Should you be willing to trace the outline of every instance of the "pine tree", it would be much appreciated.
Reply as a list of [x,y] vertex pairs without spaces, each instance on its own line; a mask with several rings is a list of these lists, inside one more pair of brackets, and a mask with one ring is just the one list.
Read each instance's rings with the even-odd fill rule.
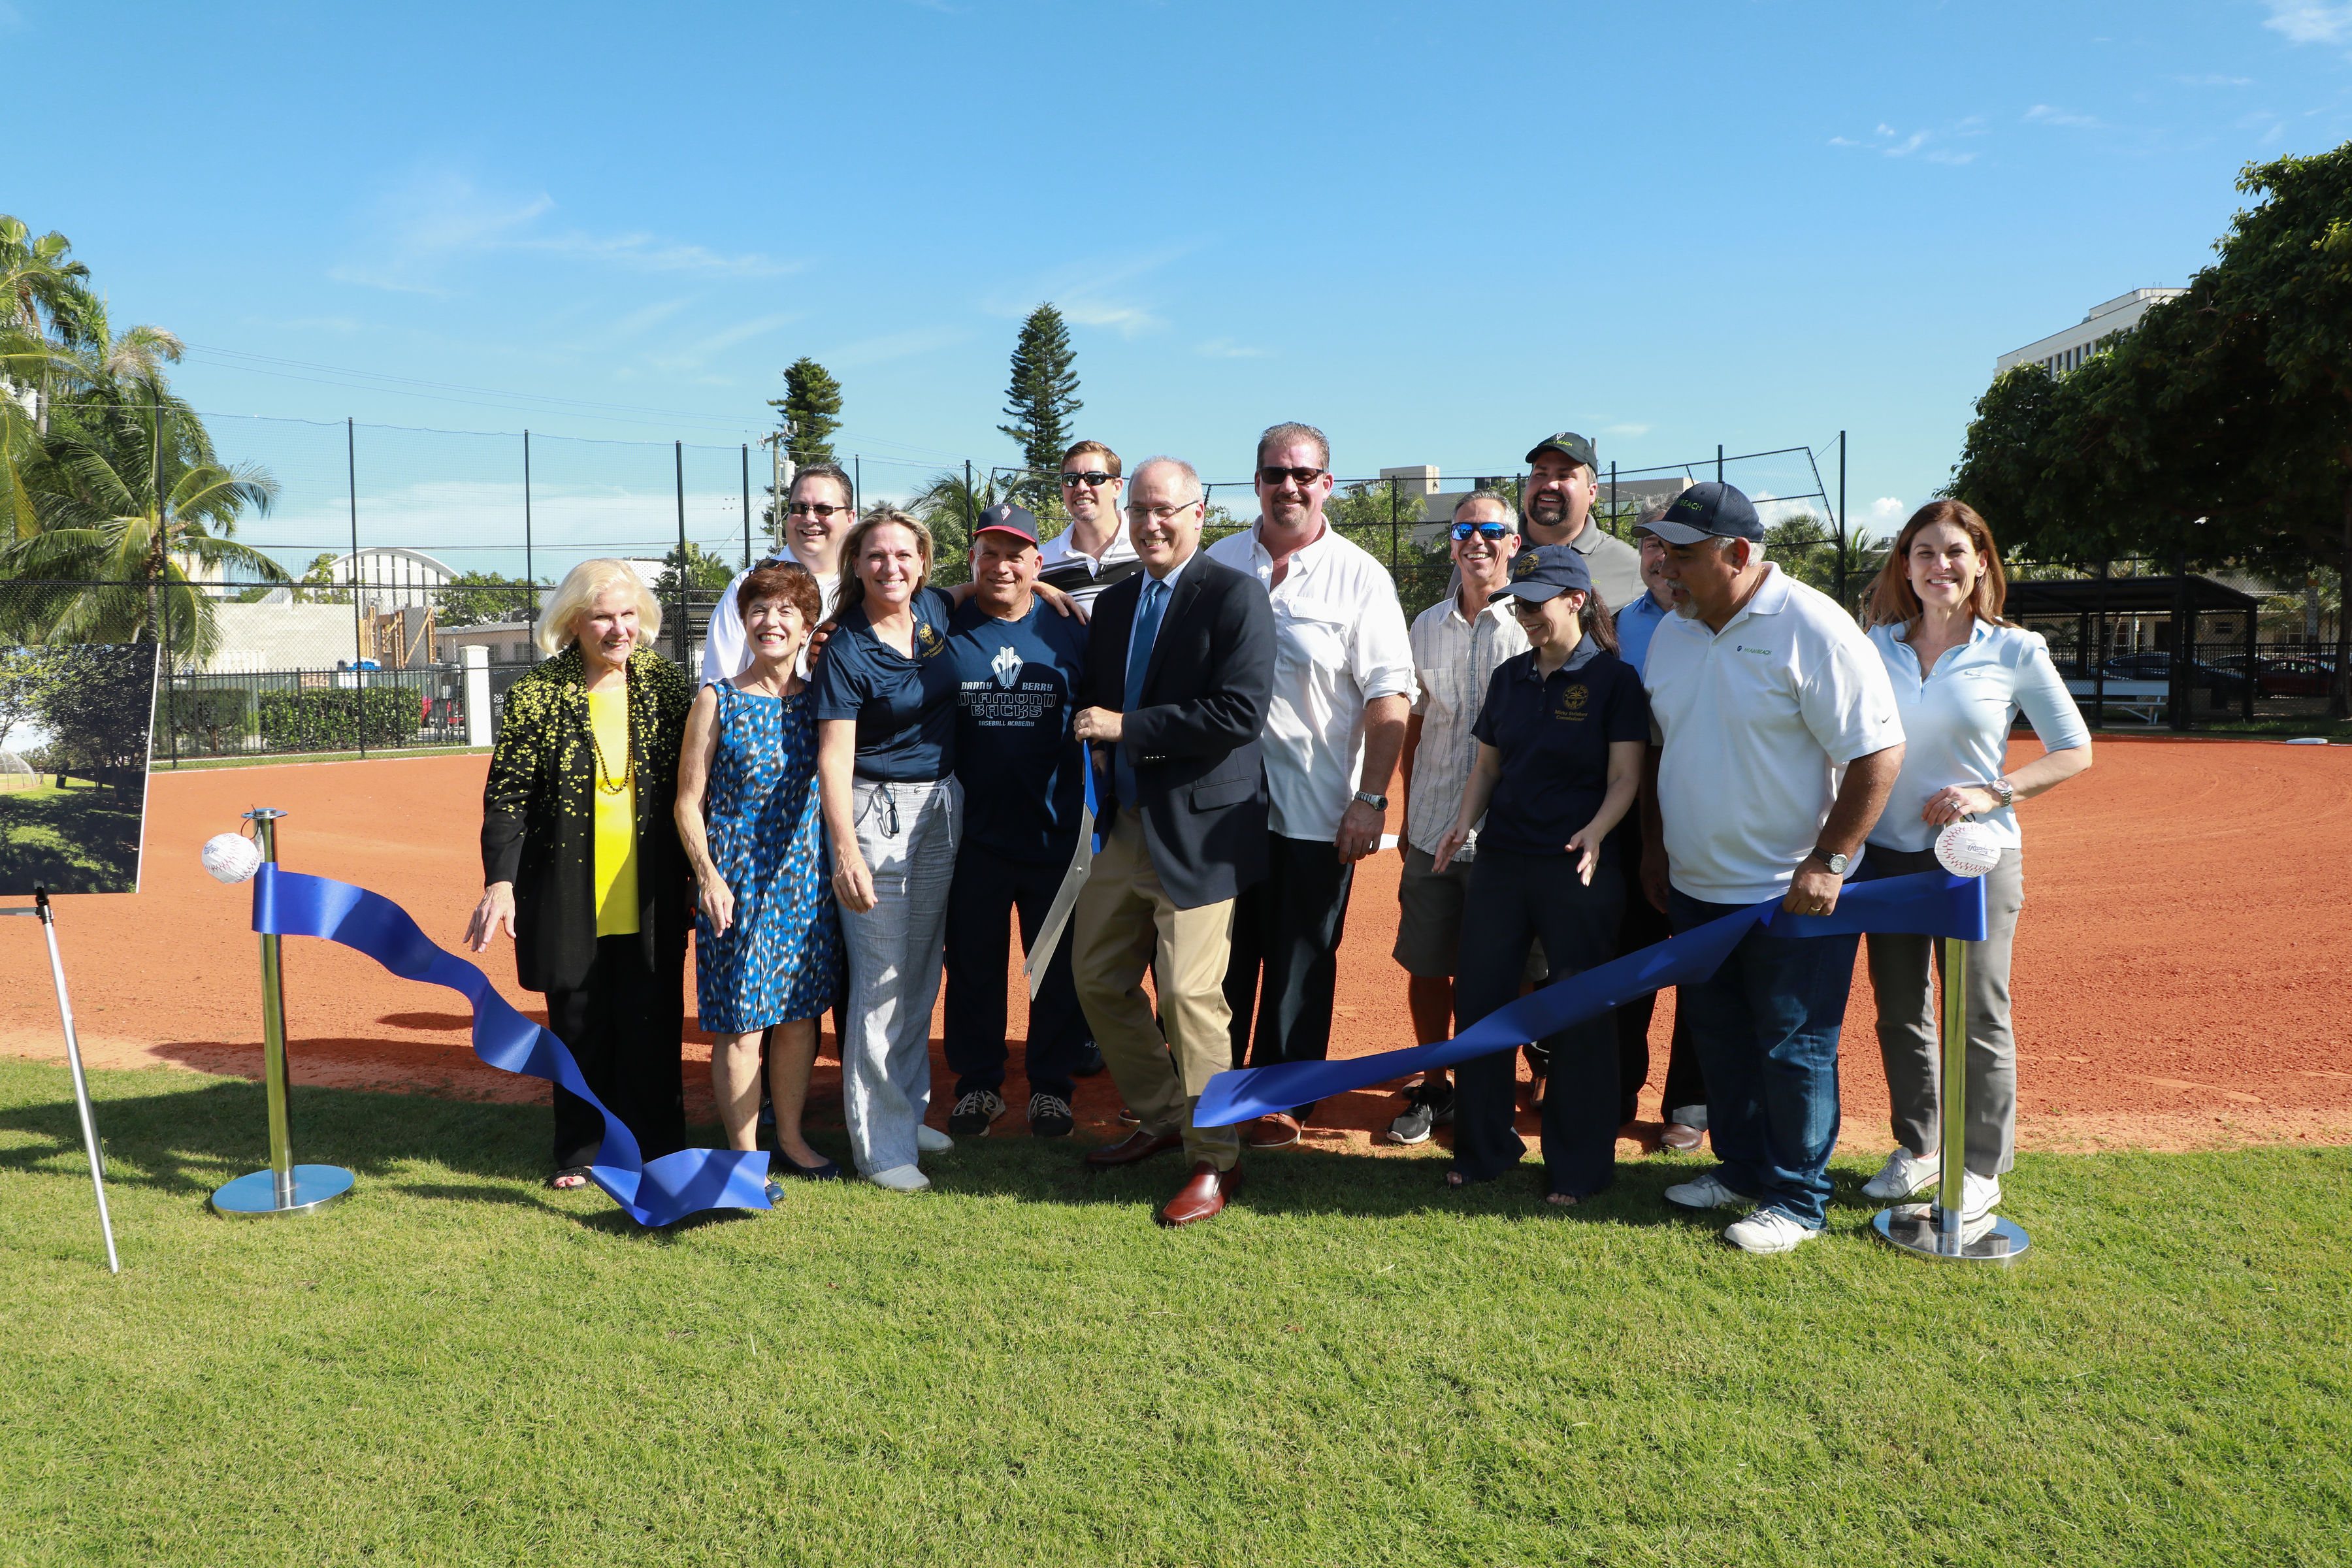
[[785,398],[767,400],[770,406],[780,409],[780,420],[793,431],[786,453],[795,464],[837,460],[830,439],[839,427],[842,401],[841,384],[814,359],[803,356],[782,373],[788,387]]
[[1051,303],[1039,305],[1025,320],[1012,358],[1012,379],[1004,414],[1015,423],[998,427],[1022,447],[1024,465],[1032,473],[1013,489],[1016,497],[1034,512],[1042,510],[1055,496],[1062,454],[1071,441],[1070,419],[1083,405],[1076,395],[1079,382],[1073,370],[1075,356],[1063,318]]

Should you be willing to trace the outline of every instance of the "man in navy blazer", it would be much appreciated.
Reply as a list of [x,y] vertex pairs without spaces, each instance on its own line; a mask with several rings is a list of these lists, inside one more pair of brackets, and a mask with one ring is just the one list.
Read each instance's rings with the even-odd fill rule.
[[[1125,1102],[1141,1120],[1135,1133],[1087,1157],[1095,1167],[1126,1165],[1181,1145],[1192,1171],[1160,1217],[1175,1226],[1214,1216],[1239,1182],[1237,1130],[1195,1128],[1192,1112],[1211,1075],[1230,1066],[1229,1010],[1223,993],[1235,895],[1266,875],[1267,805],[1258,741],[1268,710],[1276,651],[1270,602],[1256,582],[1200,552],[1204,491],[1192,466],[1164,456],[1142,463],[1129,480],[1129,529],[1144,570],[1097,596],[1089,629],[1087,697],[1073,726],[1098,765],[1103,840],[1070,920],[1073,971],[1081,1005]],[[1147,967],[1155,969],[1159,1016],[1141,984]]]

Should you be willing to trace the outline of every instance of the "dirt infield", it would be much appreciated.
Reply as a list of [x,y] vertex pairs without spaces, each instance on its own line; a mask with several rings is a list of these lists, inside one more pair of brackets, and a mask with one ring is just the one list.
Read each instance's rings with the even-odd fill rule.
[[[2020,1140],[2028,1147],[2173,1149],[2272,1140],[2352,1142],[2352,750],[2342,748],[2132,739],[2102,739],[2093,771],[2026,808],[2028,895],[2013,981],[2021,1059]],[[196,847],[255,804],[285,808],[281,857],[287,868],[355,882],[393,898],[454,951],[480,885],[476,841],[485,757],[453,756],[157,774],[152,787],[143,893],[58,900],[58,926],[86,1054],[95,1066],[171,1065],[252,1078],[259,1069],[257,964],[247,889],[218,885],[201,870]],[[515,1100],[544,1100],[545,1087],[479,1066],[467,1048],[467,1016],[454,994],[398,979],[334,944],[294,939],[286,945],[289,1048],[298,1082]],[[1349,1056],[1413,1045],[1392,959],[1398,859],[1387,853],[1359,868],[1342,958],[1334,1055]],[[47,1058],[63,1055],[41,944],[29,921],[0,936],[0,1049]],[[1871,1151],[1891,1147],[1866,976],[1858,965],[1843,1059],[1844,1142]],[[1393,1095],[1364,1090],[1328,1107],[1313,1142],[1365,1146],[1398,1107]],[[1080,1122],[1109,1129],[1118,1101],[1107,1076],[1081,1082]],[[502,948],[484,963],[509,999],[543,1018]],[[820,1062],[812,1121],[838,1123],[838,1067]],[[1644,1114],[1654,1118],[1672,1006],[1661,1002]],[[689,1114],[711,1119],[706,1072],[688,1065]],[[685,1000],[689,1064],[708,1061],[708,1039],[692,1030],[691,982]],[[936,1123],[951,1081],[935,1059]],[[1023,991],[1013,985],[1013,1031],[1025,1027]],[[2040,752],[2030,740],[2012,751],[2012,766]]]

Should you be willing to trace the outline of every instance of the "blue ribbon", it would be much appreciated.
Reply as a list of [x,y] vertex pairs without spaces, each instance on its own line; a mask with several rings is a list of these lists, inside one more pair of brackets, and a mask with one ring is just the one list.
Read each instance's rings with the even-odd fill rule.
[[664,1226],[698,1211],[714,1208],[770,1208],[765,1188],[770,1157],[765,1152],[688,1149],[646,1163],[630,1130],[592,1092],[570,1051],[556,1037],[513,1008],[475,964],[446,952],[425,936],[407,913],[381,895],[339,881],[285,871],[265,863],[255,878],[252,924],[257,933],[322,937],[363,953],[401,977],[444,985],[465,995],[473,1008],[472,1042],[476,1055],[489,1067],[556,1083],[593,1105],[605,1121],[605,1138],[590,1170],[591,1179],[642,1226]]
[[1760,926],[1774,937],[1793,938],[1867,932],[1919,934],[1982,941],[1987,933],[1982,881],[1937,870],[1846,886],[1828,916],[1788,914],[1777,898],[1724,916],[1661,942],[1554,983],[1495,1012],[1449,1040],[1343,1061],[1299,1061],[1215,1074],[1200,1098],[1192,1120],[1197,1127],[1227,1125],[1403,1077],[1538,1040],[1667,986],[1697,983],[1709,977],[1749,931]]

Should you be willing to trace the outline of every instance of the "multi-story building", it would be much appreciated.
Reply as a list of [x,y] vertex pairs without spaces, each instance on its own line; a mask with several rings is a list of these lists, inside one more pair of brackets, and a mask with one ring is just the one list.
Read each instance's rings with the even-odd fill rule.
[[2153,304],[2188,293],[2186,289],[2154,287],[2135,289],[2125,295],[2093,307],[2081,323],[1997,357],[1996,374],[2021,364],[2037,364],[2054,375],[2075,368],[2095,353],[2097,344],[2105,338],[2134,329]]

